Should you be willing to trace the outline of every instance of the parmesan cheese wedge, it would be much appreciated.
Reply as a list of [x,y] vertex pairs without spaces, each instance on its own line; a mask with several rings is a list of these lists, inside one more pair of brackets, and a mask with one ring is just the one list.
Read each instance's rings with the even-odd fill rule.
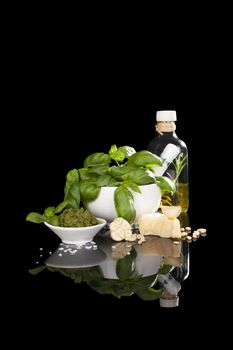
[[153,213],[151,214],[146,214],[142,215],[139,219],[139,230],[141,234],[146,235],[154,235],[159,236],[165,238],[181,238],[181,230],[180,223],[178,219],[169,220],[165,215],[158,213]]

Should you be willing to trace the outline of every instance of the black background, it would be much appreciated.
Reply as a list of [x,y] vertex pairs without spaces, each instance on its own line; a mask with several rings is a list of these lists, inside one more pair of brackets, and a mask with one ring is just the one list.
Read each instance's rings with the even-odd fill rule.
[[[134,298],[118,301],[111,297],[104,297],[82,287],[72,285],[72,281],[65,281],[65,277],[45,274],[35,277],[28,275],[27,270],[35,259],[32,252],[46,240],[51,240],[51,244],[58,244],[57,238],[43,226],[24,222],[28,212],[33,211],[41,212],[46,207],[62,200],[66,173],[72,168],[82,166],[83,159],[91,153],[99,151],[107,152],[112,144],[134,146],[137,150],[144,149],[155,134],[154,126],[156,110],[167,109],[176,109],[178,118],[177,125],[177,135],[186,142],[189,150],[190,172],[190,207],[189,211],[191,226],[195,229],[199,227],[206,227],[210,235],[191,245],[191,266],[190,277],[184,284],[181,296],[180,309],[195,310],[197,305],[205,305],[208,301],[206,297],[211,280],[209,273],[213,239],[217,232],[211,228],[213,218],[208,216],[211,196],[211,186],[209,182],[211,147],[208,136],[211,129],[211,113],[208,101],[203,105],[204,91],[190,89],[191,80],[188,84],[177,79],[176,75],[163,76],[158,80],[147,72],[145,80],[129,69],[119,72],[112,67],[107,78],[103,68],[99,70],[91,69],[81,78],[71,78],[71,72],[61,77],[56,68],[51,74],[49,69],[42,68],[28,77],[25,89],[25,97],[19,102],[25,116],[24,131],[21,142],[21,155],[18,161],[21,206],[18,215],[18,222],[24,226],[23,236],[19,236],[23,254],[19,258],[24,264],[24,282],[21,286],[23,293],[29,289],[34,301],[40,299],[45,302],[50,294],[50,306],[56,307],[58,296],[74,298],[78,304],[80,300],[92,306],[101,304],[105,307],[109,305],[139,305],[144,308],[156,308],[157,306],[146,305]],[[76,80],[75,84],[70,85],[71,80]],[[22,118],[19,124],[22,128]]]
[[[99,315],[103,316],[106,322],[118,315],[126,314],[126,319],[132,324],[132,315],[142,313],[142,319],[146,314],[155,321],[160,320],[188,317],[189,321],[197,315],[202,315],[202,321],[209,321],[209,308],[218,308],[218,303],[212,288],[218,269],[215,252],[215,244],[219,229],[212,214],[215,207],[210,175],[216,165],[213,150],[213,136],[216,132],[213,120],[218,114],[216,86],[216,74],[212,75],[212,67],[209,63],[211,48],[206,49],[201,57],[192,45],[187,43],[177,56],[176,39],[171,37],[171,41],[165,41],[161,48],[155,39],[142,45],[137,40],[133,42],[129,39],[124,43],[117,42],[111,38],[95,37],[94,33],[83,42],[77,40],[72,42],[66,37],[51,37],[34,32],[31,36],[26,29],[24,34],[16,39],[17,60],[12,59],[13,84],[11,90],[14,97],[9,114],[14,113],[14,138],[13,170],[11,174],[16,182],[17,212],[13,236],[14,244],[14,256],[10,258],[14,265],[14,277],[10,278],[12,285],[9,293],[14,317],[20,320],[22,313],[35,323],[41,316],[44,321],[58,322],[75,314],[83,322],[87,319],[97,322]],[[82,166],[83,159],[91,153],[100,151],[107,152],[112,144],[133,146],[138,150],[143,149],[154,136],[155,112],[163,109],[175,109],[177,113],[177,135],[188,145],[190,168],[190,223],[192,228],[207,227],[209,235],[191,245],[191,265],[189,278],[185,281],[180,294],[180,308],[169,310],[160,309],[158,303],[143,302],[135,297],[118,300],[111,296],[102,296],[84,286],[74,286],[73,282],[59,275],[43,272],[36,277],[29,275],[28,270],[32,265],[37,249],[45,243],[55,248],[59,241],[53,233],[41,225],[26,223],[25,218],[28,212],[33,211],[41,212],[46,207],[62,200],[66,173],[73,168]]]

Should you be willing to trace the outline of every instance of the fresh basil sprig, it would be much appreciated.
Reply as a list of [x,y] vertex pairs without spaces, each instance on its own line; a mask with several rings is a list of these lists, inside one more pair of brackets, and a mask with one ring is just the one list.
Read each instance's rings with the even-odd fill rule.
[[175,192],[175,185],[173,181],[163,176],[156,177],[153,171],[153,166],[162,166],[162,160],[157,156],[146,150],[136,152],[133,147],[125,146],[118,147],[112,144],[108,154],[102,152],[90,154],[84,161],[84,167],[79,169],[73,169],[68,172],[64,189],[64,200],[56,207],[50,207],[46,208],[43,214],[33,212],[28,215],[26,220],[36,223],[48,222],[55,225],[59,225],[59,219],[57,215],[63,211],[66,207],[77,208],[90,202],[95,200],[98,196],[102,187],[107,186],[112,186],[116,187],[114,194],[114,203],[117,215],[122,217],[132,224],[136,215],[134,205],[132,192],[142,193],[139,186],[156,183],[163,193],[171,193]]

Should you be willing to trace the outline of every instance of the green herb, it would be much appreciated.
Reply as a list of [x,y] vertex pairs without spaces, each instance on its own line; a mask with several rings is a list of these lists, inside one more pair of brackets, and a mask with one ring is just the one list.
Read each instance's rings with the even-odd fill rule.
[[110,155],[103,153],[95,153],[90,155],[85,159],[84,163],[84,167],[86,168],[95,166],[100,165],[109,165],[110,161]]
[[172,179],[174,183],[176,183],[178,179],[186,164],[187,154],[183,159],[181,154],[179,154],[179,155],[175,160],[175,162],[173,162],[174,168],[175,166],[176,173],[176,177],[173,179]]
[[134,208],[133,201],[133,197],[131,193],[127,188],[122,185],[117,188],[116,189],[114,193],[114,202],[118,217],[122,217],[130,223],[132,223],[134,220],[136,216],[136,212]]
[[[131,223],[134,221],[136,214],[134,206],[132,191],[141,193],[139,186],[156,183],[163,193],[169,194],[174,192],[175,188],[174,183],[164,176],[155,177],[152,167],[162,165],[162,160],[158,157],[150,152],[145,150],[136,152],[134,148],[127,146],[122,146],[118,148],[116,145],[112,145],[108,154],[103,152],[90,154],[84,161],[84,167],[70,170],[67,174],[64,190],[64,200],[56,207],[49,207],[45,209],[43,215],[35,212],[31,213],[27,216],[26,220],[36,223],[48,222],[49,223],[59,225],[59,219],[57,214],[61,214],[65,208],[74,208],[79,209],[81,205],[85,206],[89,202],[94,201],[98,196],[102,186],[115,186],[114,199],[114,203],[117,215],[122,217]],[[179,171],[183,169],[181,164]]]
[[158,166],[162,166],[163,162],[162,162],[161,158],[148,151],[144,150],[134,153],[129,159],[128,164],[140,167],[142,166],[149,167]]
[[176,190],[175,184],[167,177],[161,176],[157,176],[155,180],[157,185],[158,185],[163,193],[175,192]]
[[85,227],[92,226],[98,224],[98,220],[92,215],[91,215],[89,211],[82,208],[78,209],[74,208],[68,208],[70,209],[66,209],[59,215],[60,225],[60,226],[65,227]]

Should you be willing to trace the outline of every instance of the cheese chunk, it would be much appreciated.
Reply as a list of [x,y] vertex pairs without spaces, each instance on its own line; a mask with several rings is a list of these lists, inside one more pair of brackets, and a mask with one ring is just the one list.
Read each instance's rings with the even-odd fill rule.
[[165,238],[181,238],[181,230],[180,223],[178,219],[168,219],[165,215],[158,213],[151,213],[153,214],[148,214],[142,215],[139,219],[139,230],[141,234],[146,235],[154,235],[159,236]]

